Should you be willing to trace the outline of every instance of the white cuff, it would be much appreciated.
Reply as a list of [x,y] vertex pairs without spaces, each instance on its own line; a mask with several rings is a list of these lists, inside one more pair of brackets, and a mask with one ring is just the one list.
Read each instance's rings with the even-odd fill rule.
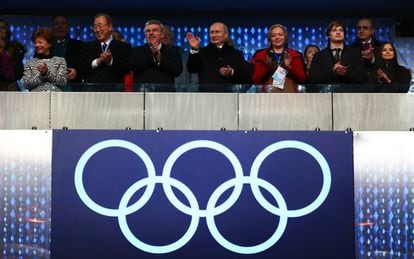
[[199,53],[199,49],[190,49],[190,54],[198,54]]
[[95,60],[93,60],[91,65],[92,67],[92,69],[94,69],[98,67],[97,60],[96,58]]

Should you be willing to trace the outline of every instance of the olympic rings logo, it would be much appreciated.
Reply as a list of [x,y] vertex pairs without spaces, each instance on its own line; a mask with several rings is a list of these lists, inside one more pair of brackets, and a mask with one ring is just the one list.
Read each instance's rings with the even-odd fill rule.
[[[206,140],[197,140],[188,142],[176,148],[166,160],[161,176],[157,176],[151,159],[145,151],[133,143],[123,140],[112,139],[96,143],[83,153],[76,166],[74,177],[75,188],[82,202],[93,211],[104,216],[117,217],[120,228],[124,236],[132,245],[141,250],[149,253],[158,254],[170,253],[179,249],[189,242],[197,230],[200,218],[204,217],[211,235],[221,246],[233,252],[241,254],[255,254],[266,250],[278,242],[286,228],[288,218],[304,216],[314,211],[323,204],[329,193],[331,185],[331,174],[329,166],[323,155],[316,149],[310,145],[300,141],[287,140],[274,143],[264,148],[257,156],[252,165],[249,176],[244,176],[241,164],[236,155],[225,146],[217,142]],[[84,187],[83,180],[83,174],[86,163],[97,151],[112,147],[117,147],[129,150],[136,154],[144,163],[149,176],[131,185],[123,195],[117,209],[106,208],[98,204],[90,198]],[[277,188],[268,182],[259,178],[259,170],[263,162],[270,154],[286,148],[297,149],[303,151],[311,155],[318,163],[321,169],[323,177],[323,184],[320,192],[315,200],[303,208],[289,211],[284,198]],[[236,203],[241,193],[244,184],[249,184],[253,194],[257,201],[264,209],[273,214],[280,217],[278,227],[268,240],[253,246],[241,246],[233,243],[222,236],[215,222],[215,216],[222,214]],[[184,235],[171,244],[159,246],[147,244],[137,238],[131,231],[127,223],[126,216],[139,210],[148,202],[154,190],[156,184],[161,184],[164,192],[169,201],[175,208],[191,217],[190,225]],[[171,176],[171,171],[175,163],[180,156],[189,151],[198,148],[208,148],[221,153],[229,160],[234,170],[235,177],[221,184],[214,190],[207,203],[206,209],[200,209],[197,199],[193,193],[185,184]],[[263,188],[273,196],[277,203],[278,207],[268,202],[261,192],[259,187]],[[143,187],[147,187],[142,196],[132,205],[128,206],[130,200],[136,192]],[[230,188],[234,188],[228,199],[218,206],[215,205],[222,194]],[[187,198],[189,206],[181,202],[173,192],[172,187],[177,189]]]

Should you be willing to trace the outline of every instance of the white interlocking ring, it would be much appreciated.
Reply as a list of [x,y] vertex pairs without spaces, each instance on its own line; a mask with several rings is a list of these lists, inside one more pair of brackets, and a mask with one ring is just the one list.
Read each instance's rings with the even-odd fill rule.
[[[196,140],[188,142],[176,148],[166,160],[161,176],[156,176],[154,164],[146,152],[136,145],[124,140],[113,139],[99,142],[93,145],[84,152],[77,163],[74,175],[75,188],[82,202],[93,211],[104,216],[117,217],[122,233],[129,242],[137,248],[149,253],[162,254],[176,251],[189,242],[194,235],[198,227],[200,217],[205,217],[209,231],[215,240],[223,247],[233,252],[241,254],[254,254],[265,251],[274,245],[282,236],[286,228],[288,218],[304,216],[314,211],[321,206],[328,196],[331,185],[331,174],[329,166],[323,155],[312,146],[301,141],[289,140],[273,143],[262,150],[255,159],[252,165],[249,176],[244,176],[242,167],[239,160],[235,154],[225,146],[217,142],[208,140]],[[88,161],[95,153],[110,147],[124,148],[133,152],[143,161],[148,173],[148,177],[139,180],[130,186],[123,195],[117,209],[103,207],[92,200],[86,192],[83,182],[84,169]],[[289,148],[301,150],[311,155],[318,163],[322,171],[323,181],[321,191],[315,200],[301,209],[289,210],[284,198],[277,188],[266,180],[259,178],[260,167],[265,159],[271,154],[280,150]],[[137,238],[131,231],[127,223],[126,217],[130,214],[138,211],[148,202],[154,191],[156,184],[161,184],[167,198],[173,206],[183,213],[192,217],[188,229],[182,237],[168,245],[158,246],[147,244]],[[275,231],[268,240],[253,246],[243,246],[232,243],[223,237],[216,226],[214,217],[227,211],[236,203],[242,192],[244,184],[249,184],[254,197],[263,208],[274,215],[279,217],[279,224]],[[171,172],[177,159],[185,153],[198,148],[205,148],[214,150],[224,155],[230,162],[234,170],[235,176],[217,187],[208,200],[205,210],[200,209],[196,196],[185,184],[171,176]],[[261,192],[260,187],[266,189],[275,199],[278,207],[268,202]],[[135,193],[143,187],[147,187],[141,197],[129,207],[128,203]],[[216,207],[216,203],[223,193],[232,187],[234,188],[228,199]],[[178,189],[187,199],[189,206],[180,201],[173,192],[172,187]]]

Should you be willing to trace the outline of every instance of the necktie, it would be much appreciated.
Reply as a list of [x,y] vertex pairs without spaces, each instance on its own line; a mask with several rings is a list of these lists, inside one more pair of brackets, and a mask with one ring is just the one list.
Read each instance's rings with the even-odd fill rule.
[[102,45],[102,52],[105,52],[107,47],[107,45],[108,44],[104,43]]
[[63,49],[65,46],[65,42],[63,41],[58,41],[58,44],[59,48]]
[[341,49],[339,48],[335,48],[334,51],[335,52],[334,57],[335,63],[341,62],[340,61],[340,55]]
[[363,43],[362,44],[362,50],[368,50],[370,47],[370,43],[366,42],[365,42]]

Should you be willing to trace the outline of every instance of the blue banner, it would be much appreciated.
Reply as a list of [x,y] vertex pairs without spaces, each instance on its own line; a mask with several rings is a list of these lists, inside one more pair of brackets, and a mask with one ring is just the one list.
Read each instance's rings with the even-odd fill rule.
[[53,132],[52,187],[52,231],[51,258],[330,258],[355,258],[354,225],[354,197],[352,133],[338,132],[182,131],[95,131],[72,130]]

